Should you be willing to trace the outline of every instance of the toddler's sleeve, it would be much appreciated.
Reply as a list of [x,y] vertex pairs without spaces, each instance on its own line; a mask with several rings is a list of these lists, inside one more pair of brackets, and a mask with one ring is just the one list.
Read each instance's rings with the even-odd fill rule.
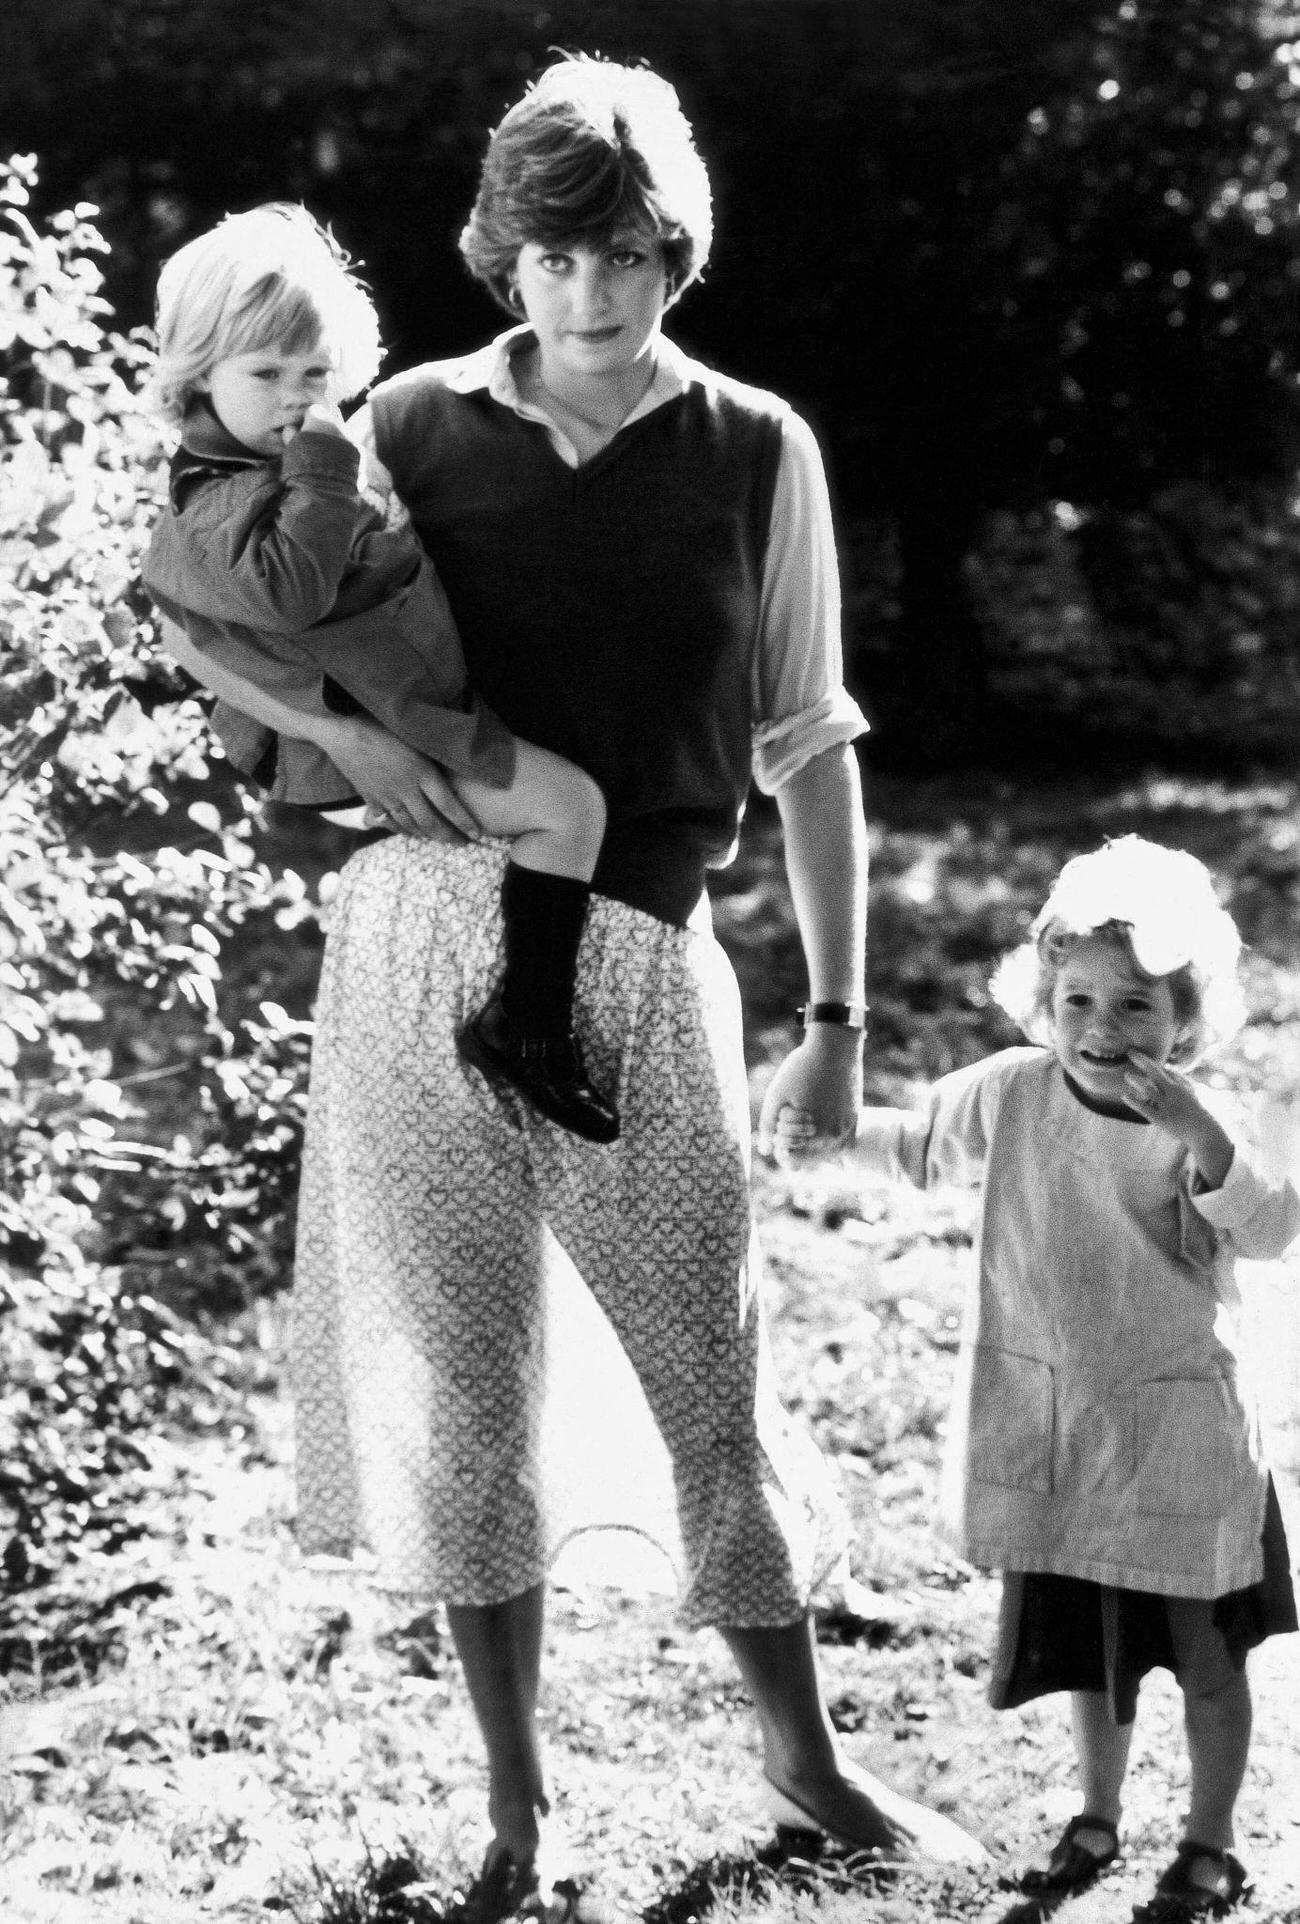
[[1265,1260],[1281,1257],[1300,1233],[1300,1195],[1292,1178],[1270,1179],[1256,1165],[1249,1151],[1235,1139],[1233,1162],[1222,1185],[1214,1191],[1192,1191],[1191,1201],[1199,1214],[1231,1243],[1237,1254],[1247,1258]]
[[907,1180],[920,1189],[946,1186],[970,1187],[983,1177],[1002,1081],[1000,1058],[995,1057],[949,1074],[933,1085],[924,1109],[865,1108],[862,1113],[851,1158],[867,1172],[885,1181]]

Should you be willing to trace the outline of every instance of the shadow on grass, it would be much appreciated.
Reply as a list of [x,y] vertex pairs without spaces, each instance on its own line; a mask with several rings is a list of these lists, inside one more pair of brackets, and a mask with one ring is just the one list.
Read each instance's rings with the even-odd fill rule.
[[773,1895],[778,1892],[820,1899],[833,1893],[878,1894],[896,1882],[895,1868],[875,1861],[869,1854],[837,1851],[816,1834],[781,1830],[769,1844],[745,1856],[720,1856],[695,1864],[677,1886],[663,1893],[641,1912],[642,1924],[690,1924],[705,1917],[721,1902],[734,1907],[739,1900]]
[[[733,1911],[743,1901],[786,1895],[821,1899],[833,1894],[877,1895],[894,1884],[897,1872],[862,1853],[850,1854],[826,1845],[816,1834],[780,1832],[769,1844],[751,1854],[713,1857],[694,1865],[677,1885],[663,1892],[640,1913],[642,1924],[692,1924],[709,1916],[721,1905]],[[305,1905],[284,1899],[274,1907],[288,1911],[298,1924],[503,1924],[508,1917],[528,1918],[532,1914],[508,1879],[486,1875],[445,1893],[422,1853],[407,1845],[394,1854],[367,1852],[360,1870],[343,1879],[316,1869],[316,1885]],[[566,1924],[614,1924],[631,1916],[605,1903],[597,1887],[589,1893],[557,1884],[556,1896],[573,1892]],[[558,1918],[558,1909],[539,1907],[537,1918]]]

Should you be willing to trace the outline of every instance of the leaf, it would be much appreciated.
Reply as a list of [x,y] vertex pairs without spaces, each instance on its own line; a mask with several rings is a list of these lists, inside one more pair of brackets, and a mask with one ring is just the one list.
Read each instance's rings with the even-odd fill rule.
[[190,804],[185,813],[200,827],[213,834],[219,834],[222,827],[222,818],[218,809],[210,802],[199,800]]

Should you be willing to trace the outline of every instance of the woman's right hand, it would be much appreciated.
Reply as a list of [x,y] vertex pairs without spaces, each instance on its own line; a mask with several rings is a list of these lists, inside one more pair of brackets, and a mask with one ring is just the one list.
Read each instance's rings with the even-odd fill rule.
[[480,825],[457,795],[442,769],[378,724],[364,717],[338,717],[331,728],[329,741],[317,740],[367,803],[369,817],[392,826],[395,830],[450,844],[483,839]]

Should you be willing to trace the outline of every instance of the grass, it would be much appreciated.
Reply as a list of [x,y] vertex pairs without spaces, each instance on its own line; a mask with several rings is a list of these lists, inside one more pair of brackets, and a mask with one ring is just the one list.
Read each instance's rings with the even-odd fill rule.
[[[716,1639],[680,1631],[664,1590],[609,1591],[574,1562],[553,1599],[541,1713],[570,1860],[598,1871],[604,1895],[656,1924],[718,1919],[1014,1924],[1018,1897],[1000,1880],[1052,1836],[1077,1804],[1064,1704],[1055,1700],[997,1715],[983,1701],[997,1582],[950,1557],[929,1525],[971,1218],[968,1198],[865,1197],[834,1167],[801,1177],[758,1171],[775,1354],[787,1396],[838,1463],[857,1526],[856,1593],[822,1615],[822,1651],[833,1714],[851,1754],[974,1828],[994,1855],[989,1870],[876,1877],[832,1853],[813,1865],[784,1857],[758,1810],[759,1759],[751,1715]],[[0,1914],[11,1924],[170,1924],[279,1916],[300,1924],[451,1924],[485,1841],[482,1770],[471,1714],[437,1613],[395,1612],[301,1570],[292,1554],[288,1403],[274,1388],[250,1394],[242,1430],[157,1443],[159,1532],[124,1559],[117,1583],[145,1585],[117,1630],[117,1662],[82,1680],[0,1682]],[[982,994],[989,958],[1016,937],[1062,858],[1108,832],[1133,827],[1202,852],[1222,877],[1251,944],[1252,1027],[1218,1072],[1228,1081],[1295,1083],[1300,1034],[1300,846],[1293,784],[1133,775],[1086,785],[982,780],[879,783],[873,927],[874,1093],[889,1099],[1003,1038]],[[1253,1659],[1258,1721],[1238,1843],[1257,1880],[1242,1922],[1300,1920],[1300,1771],[1292,1723],[1300,1695],[1300,1638],[1274,1640]],[[1125,1918],[1167,1860],[1187,1794],[1176,1689],[1158,1673],[1144,1692],[1130,1781],[1125,1863],[1059,1913],[1064,1924]],[[745,984],[755,1089],[786,1040],[784,1006],[802,991],[794,943],[773,879],[780,860],[763,817],[719,892],[718,922]],[[1259,1275],[1253,1324],[1266,1360],[1286,1498],[1300,1526],[1300,1324],[1291,1271]],[[260,1379],[274,1382],[283,1347],[283,1305],[259,1318]]]

